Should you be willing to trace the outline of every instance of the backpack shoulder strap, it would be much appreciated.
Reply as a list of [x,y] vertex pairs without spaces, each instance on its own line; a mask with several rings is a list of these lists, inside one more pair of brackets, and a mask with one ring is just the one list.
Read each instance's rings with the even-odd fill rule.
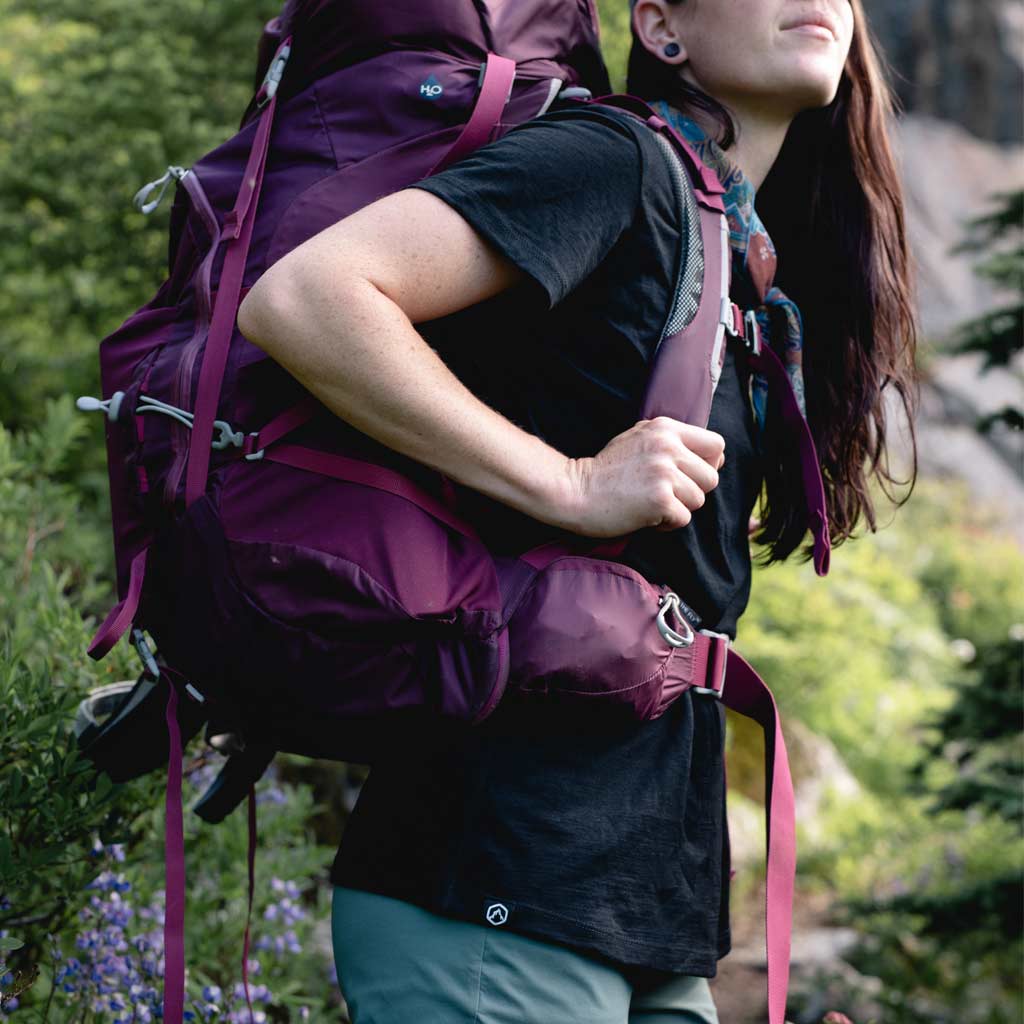
[[667,138],[677,152],[693,183],[696,196],[701,204],[715,211],[724,213],[724,205],[721,197],[725,192],[725,188],[714,173],[700,158],[687,142],[643,100],[627,94],[614,94],[587,101],[592,106],[611,107],[629,114],[645,123],[648,127]]

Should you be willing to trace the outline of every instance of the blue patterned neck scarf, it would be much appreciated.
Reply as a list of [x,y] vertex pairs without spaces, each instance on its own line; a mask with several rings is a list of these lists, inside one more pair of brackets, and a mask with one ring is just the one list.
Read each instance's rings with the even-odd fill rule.
[[[716,173],[727,192],[723,197],[730,231],[734,280],[747,280],[762,304],[755,310],[764,343],[770,344],[783,361],[798,404],[806,419],[806,410],[802,366],[803,324],[799,309],[773,282],[777,264],[776,250],[755,208],[755,189],[740,169],[731,163],[723,150],[695,121],[684,116],[665,101],[652,101],[649,105],[686,140],[705,164]],[[752,404],[759,429],[763,432],[767,413],[768,384],[763,377],[755,374],[752,380]],[[772,316],[772,310],[779,310],[780,316]]]

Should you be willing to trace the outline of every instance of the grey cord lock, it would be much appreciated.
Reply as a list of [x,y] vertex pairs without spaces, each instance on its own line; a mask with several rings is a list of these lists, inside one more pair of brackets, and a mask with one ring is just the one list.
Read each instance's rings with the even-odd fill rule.
[[[153,413],[167,416],[189,429],[193,427],[193,414],[187,411],[146,395],[139,395],[135,415]],[[125,396],[124,392],[118,391],[110,399],[100,400],[91,396],[83,396],[77,399],[76,406],[82,412],[103,411],[110,422],[116,422]],[[242,448],[246,438],[243,432],[234,430],[231,424],[223,420],[215,420],[213,425],[217,432],[210,446],[215,450],[223,450],[229,447]]]

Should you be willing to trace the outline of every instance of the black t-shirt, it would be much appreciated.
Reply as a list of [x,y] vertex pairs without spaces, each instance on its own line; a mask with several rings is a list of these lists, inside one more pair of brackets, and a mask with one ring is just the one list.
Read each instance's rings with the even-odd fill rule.
[[[487,723],[465,734],[425,737],[401,756],[374,766],[345,832],[332,872],[333,882],[413,902],[437,913],[486,924],[488,907],[501,902],[509,913],[501,927],[567,945],[625,966],[711,977],[728,947],[728,858],[723,760],[724,712],[714,698],[686,693],[655,723],[597,720],[504,702]],[[650,129],[626,114],[607,110],[599,119],[565,107],[520,126],[441,173],[416,185],[442,198],[527,276],[520,285],[481,304],[418,327],[470,389],[509,418],[570,456],[592,455],[637,420],[652,359],[668,319],[690,228],[679,208],[665,154]],[[732,634],[750,593],[750,562],[747,525],[761,482],[742,356],[730,346],[708,425],[726,438],[726,458],[718,486],[687,527],[670,533],[646,531],[632,540],[625,559],[651,579],[671,585],[702,618],[705,627]],[[473,492],[464,492],[465,510],[496,549],[517,552],[552,538],[551,528]]]

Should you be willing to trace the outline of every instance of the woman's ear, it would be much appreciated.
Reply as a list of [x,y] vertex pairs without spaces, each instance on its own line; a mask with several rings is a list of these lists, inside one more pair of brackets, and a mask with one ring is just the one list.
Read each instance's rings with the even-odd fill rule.
[[632,10],[632,23],[635,36],[650,53],[662,62],[680,66],[688,60],[687,50],[671,15],[678,8],[667,5],[663,0],[637,0]]

